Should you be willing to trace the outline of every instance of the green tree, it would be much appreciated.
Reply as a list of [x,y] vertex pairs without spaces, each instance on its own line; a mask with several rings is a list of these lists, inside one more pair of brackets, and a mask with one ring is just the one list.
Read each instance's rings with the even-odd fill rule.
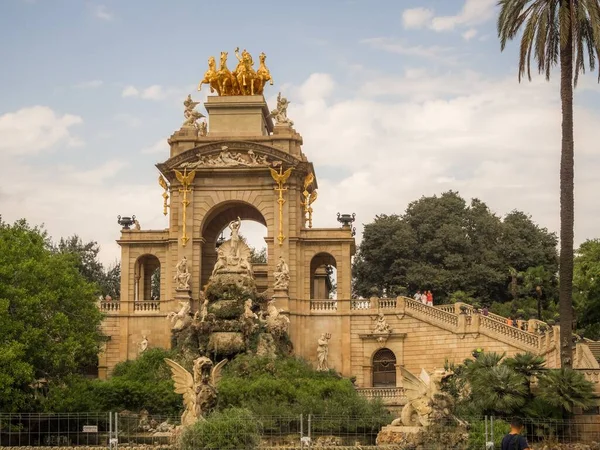
[[120,263],[116,262],[106,270],[98,258],[100,248],[97,242],[91,241],[84,243],[80,237],[76,234],[67,238],[61,238],[57,245],[53,247],[56,252],[63,254],[72,254],[77,258],[79,271],[88,281],[97,285],[98,292],[104,296],[108,295],[117,300],[120,296],[120,274],[121,272]]
[[560,266],[559,273],[560,323],[561,335],[560,340],[561,362],[563,367],[572,367],[572,302],[574,223],[574,142],[573,105],[573,90],[577,83],[579,74],[585,71],[587,58],[590,69],[594,69],[596,60],[600,54],[600,0],[499,0],[500,14],[498,20],[498,33],[503,51],[509,40],[521,35],[518,76],[520,80],[526,74],[531,81],[531,55],[537,62],[537,68],[549,81],[552,68],[560,62],[560,92],[562,115],[562,133],[560,175]]
[[588,408],[592,403],[593,385],[587,380],[581,372],[567,368],[547,370],[539,379],[538,394],[539,398],[551,406],[557,408],[567,413],[571,413],[574,407]]
[[594,240],[588,240],[581,244],[576,253],[574,268],[574,297],[577,314],[577,325],[582,328],[577,332],[587,337],[593,339],[600,339],[600,239]]
[[554,277],[552,273],[551,273],[542,266],[538,266],[534,267],[529,267],[523,274],[523,288],[527,296],[534,297],[537,301],[537,316],[538,320],[542,320],[542,305],[545,294],[554,287],[553,285]]
[[480,303],[488,304],[494,301],[506,301],[508,294],[509,275],[506,268],[513,267],[519,272],[533,265],[541,265],[551,273],[555,273],[557,266],[556,237],[545,229],[539,227],[525,214],[514,211],[503,220],[491,212],[482,200],[474,199],[468,204],[458,193],[450,191],[439,196],[425,197],[409,204],[404,215],[381,215],[376,217],[374,222],[365,226],[362,242],[358,250],[353,267],[353,289],[355,295],[366,297],[373,295],[397,295],[403,290],[429,289],[433,292],[437,301],[446,301],[453,292],[463,291]]
[[30,385],[36,380],[44,380],[48,383],[57,382],[73,373],[77,373],[95,362],[102,336],[99,331],[101,315],[95,304],[95,286],[87,281],[80,271],[80,262],[72,253],[53,252],[47,232],[29,225],[23,219],[10,226],[0,220],[0,331],[0,411],[34,410],[33,393]]

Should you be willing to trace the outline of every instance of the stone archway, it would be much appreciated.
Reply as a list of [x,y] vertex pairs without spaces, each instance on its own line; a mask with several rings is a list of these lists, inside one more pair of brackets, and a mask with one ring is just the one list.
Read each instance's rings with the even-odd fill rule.
[[143,301],[160,300],[161,268],[160,260],[155,255],[149,254],[144,254],[137,259],[134,266],[134,284],[133,289],[134,297],[134,301]]
[[328,253],[322,252],[317,254],[311,259],[310,268],[310,299],[328,299],[333,288],[332,283],[332,274],[337,270],[337,263],[335,257]]
[[[200,286],[204,286],[208,282],[217,258],[217,251],[216,253],[217,242],[222,231],[227,228],[228,224],[239,217],[242,221],[247,220],[253,221],[266,226],[265,238],[268,233],[268,227],[266,219],[258,209],[251,204],[241,201],[227,201],[219,204],[210,210],[206,215],[203,221],[201,232],[204,241],[202,245],[202,252],[201,271],[200,278],[201,282]],[[265,263],[264,267],[254,267],[255,276],[258,288],[266,288],[268,284],[267,279],[268,275],[267,270],[267,266]],[[267,244],[267,254],[271,253],[270,245]],[[244,230],[242,229],[240,234],[244,235]]]
[[397,362],[395,354],[389,348],[381,348],[373,355],[372,368],[373,372],[372,373],[373,387],[396,387],[396,362]]

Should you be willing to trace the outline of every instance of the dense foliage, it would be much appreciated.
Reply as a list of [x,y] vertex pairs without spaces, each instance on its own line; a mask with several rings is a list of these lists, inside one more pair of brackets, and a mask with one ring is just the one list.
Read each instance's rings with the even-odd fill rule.
[[577,313],[577,318],[578,332],[587,338],[596,339],[600,339],[600,240],[596,239],[583,242],[576,253],[574,271],[574,300]]
[[449,191],[440,196],[424,197],[409,204],[403,215],[381,215],[376,217],[374,222],[365,226],[363,239],[354,262],[354,291],[357,296],[413,294],[419,288],[433,291],[436,301],[447,301],[452,293],[459,291],[481,303],[489,304],[494,301],[503,302],[510,298],[511,269],[525,273],[531,268],[539,267],[543,274],[543,299],[547,304],[556,294],[556,279],[557,265],[556,236],[535,224],[530,217],[519,211],[513,211],[502,220],[488,209],[486,204],[475,198],[469,204],[455,192]]
[[220,412],[216,412],[210,415],[207,420],[198,422],[191,426],[186,428],[180,438],[180,448],[183,450],[191,450],[204,449],[225,450],[252,449],[257,448],[260,442],[260,423],[251,412],[245,409],[235,408],[230,408]]
[[463,364],[449,367],[454,373],[442,388],[457,399],[457,413],[464,417],[475,417],[485,415],[508,417],[515,415],[539,419],[560,419],[574,407],[586,408],[591,405],[593,384],[585,379],[582,373],[571,369],[545,369],[545,362],[542,357],[529,354],[518,354],[511,358],[506,358],[501,354],[480,352],[475,359],[465,360]]
[[29,411],[37,409],[35,388],[47,384],[60,383],[72,374],[82,372],[86,367],[95,363],[101,340],[99,329],[101,315],[95,304],[97,287],[83,276],[80,270],[80,259],[71,253],[55,251],[48,236],[43,230],[29,226],[25,221],[18,221],[13,226],[0,221],[0,331],[0,411]]
[[325,416],[331,415],[338,418],[343,422],[344,417],[355,417],[360,427],[361,420],[370,427],[374,422],[378,427],[391,420],[388,413],[379,402],[371,402],[358,395],[350,380],[342,378],[333,372],[318,372],[304,361],[291,357],[273,359],[250,356],[240,356],[226,366],[219,388],[219,408],[238,407],[248,409],[257,416],[297,416],[310,413]]
[[105,381],[93,380],[78,376],[73,376],[62,383],[51,387],[44,401],[44,410],[51,412],[76,412],[87,411],[92,412],[129,410],[135,412],[145,409],[151,413],[174,416],[179,414],[182,408],[181,396],[174,393],[170,372],[164,361],[165,357],[174,358],[172,353],[155,347],[146,351],[137,359],[119,363],[115,368],[111,378]]

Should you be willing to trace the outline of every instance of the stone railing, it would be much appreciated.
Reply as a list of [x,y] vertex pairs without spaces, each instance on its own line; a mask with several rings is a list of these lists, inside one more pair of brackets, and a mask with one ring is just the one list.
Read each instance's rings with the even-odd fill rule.
[[455,306],[452,304],[445,304],[447,305],[443,305],[435,306],[436,308],[446,312],[453,313],[455,313]]
[[405,404],[407,401],[403,387],[380,388],[378,387],[367,387],[365,388],[357,388],[356,390],[358,394],[364,397],[369,399],[373,399],[377,398],[382,400],[385,404]]
[[369,299],[352,299],[351,302],[351,310],[366,310],[371,308],[371,300]]
[[487,316],[480,315],[480,327],[488,329],[499,334],[501,334],[523,343],[531,347],[539,348],[540,344],[540,337],[535,334],[521,330],[520,329],[498,321]]
[[[578,369],[576,370],[580,372],[584,375],[585,379],[595,384],[600,384],[600,369]],[[596,390],[597,392],[599,388],[597,385]]]
[[154,300],[150,301],[135,301],[134,304],[134,311],[141,311],[145,312],[154,311],[160,311],[160,301]]
[[393,298],[382,298],[378,299],[378,304],[380,309],[395,309],[397,305],[397,299]]
[[120,301],[100,301],[99,304],[99,309],[103,312],[109,313],[114,312],[118,312],[120,309]]
[[337,311],[337,300],[333,300],[310,300],[310,311]]
[[421,314],[429,317],[438,321],[444,322],[455,327],[459,326],[458,325],[458,317],[456,314],[445,311],[438,308],[426,305],[422,303],[409,298],[404,298],[406,310],[417,312]]

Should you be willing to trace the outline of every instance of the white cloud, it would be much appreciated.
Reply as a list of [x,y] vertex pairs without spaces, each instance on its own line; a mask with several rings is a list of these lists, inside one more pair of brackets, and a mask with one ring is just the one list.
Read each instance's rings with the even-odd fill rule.
[[449,16],[436,16],[432,18],[430,25],[432,29],[439,32],[452,30],[459,26],[471,26],[480,24],[492,19],[497,0],[466,0],[461,10],[458,14]]
[[170,145],[167,142],[167,138],[161,138],[153,144],[149,146],[142,149],[139,153],[146,154],[163,154],[166,158],[169,154]]
[[75,85],[74,87],[80,89],[94,89],[102,86],[104,81],[100,80],[91,80],[89,81],[81,82]]
[[81,117],[69,114],[59,115],[49,107],[43,106],[25,107],[17,111],[0,116],[0,153],[17,155],[26,154],[36,154],[48,149],[60,143],[71,146],[81,144],[81,140],[71,134],[71,127],[83,122]]
[[108,10],[105,5],[96,5],[93,9],[93,13],[96,18],[107,21],[111,21],[114,19],[114,15],[110,12]]
[[[304,85],[291,90],[289,115],[304,140],[303,150],[314,163],[320,186],[319,199],[315,204],[315,226],[335,226],[336,212],[356,212],[359,237],[361,230],[359,223],[368,223],[379,213],[401,213],[410,201],[452,189],[457,190],[466,198],[479,197],[499,214],[505,214],[516,208],[532,214],[535,221],[556,232],[559,226],[559,202],[560,108],[556,85],[540,79],[519,85],[515,77],[496,79],[474,72],[431,73],[425,70],[412,70],[399,77],[374,77],[352,96],[337,100],[311,97],[307,102]],[[576,182],[576,240],[595,237],[600,226],[600,208],[594,193],[600,191],[600,180],[595,175],[600,169],[596,151],[595,123],[600,119],[599,113],[580,106],[576,110],[576,147],[578,151]],[[386,90],[400,96],[384,95]],[[382,97],[372,95],[377,88]]]
[[462,37],[466,40],[468,41],[475,37],[477,34],[478,33],[476,29],[472,28],[469,29],[463,33],[462,32]]
[[432,9],[421,7],[416,7],[418,8],[407,9],[403,11],[402,16],[402,21],[405,28],[410,29],[415,29],[422,28],[428,24],[434,16],[434,12]]
[[362,39],[360,43],[369,45],[374,48],[392,53],[417,57],[434,60],[449,64],[455,64],[457,61],[457,56],[454,49],[450,47],[415,45],[408,45],[405,41],[384,37]]
[[181,98],[183,102],[185,89],[170,87],[166,87],[157,84],[144,88],[140,88],[130,85],[125,87],[122,92],[122,97],[133,97],[148,100],[158,101],[165,100],[177,99]]
[[138,89],[133,86],[130,85],[125,87],[122,92],[122,97],[136,97],[140,94],[139,93]]

